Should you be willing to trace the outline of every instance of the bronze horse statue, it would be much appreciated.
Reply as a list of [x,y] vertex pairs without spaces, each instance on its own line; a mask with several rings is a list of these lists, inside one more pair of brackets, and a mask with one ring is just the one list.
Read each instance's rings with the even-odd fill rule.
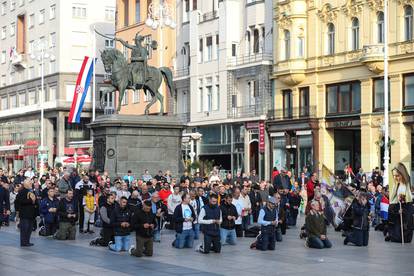
[[119,93],[117,111],[118,114],[122,106],[121,105],[126,89],[133,89],[131,90],[143,89],[145,93],[150,93],[152,100],[145,108],[145,115],[149,115],[149,108],[156,103],[157,99],[160,103],[160,108],[159,115],[163,115],[164,111],[164,96],[159,91],[163,78],[165,79],[170,95],[172,94],[174,88],[172,71],[167,67],[156,68],[148,65],[146,74],[144,74],[145,78],[144,83],[140,84],[133,83],[132,77],[130,73],[130,66],[122,53],[118,50],[113,48],[114,49],[106,49],[101,52],[101,57],[104,67],[106,73],[110,73],[111,75],[110,79],[111,83],[110,87],[101,88],[102,96],[100,100],[102,108],[104,105],[104,101],[106,94],[118,91]]

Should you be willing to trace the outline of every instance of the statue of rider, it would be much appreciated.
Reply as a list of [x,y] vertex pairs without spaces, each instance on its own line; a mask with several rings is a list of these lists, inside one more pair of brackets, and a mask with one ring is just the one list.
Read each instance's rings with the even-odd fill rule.
[[142,45],[143,40],[144,42],[144,37],[137,33],[135,37],[135,45],[128,44],[127,42],[119,38],[114,38],[118,41],[125,47],[131,49],[131,62],[129,68],[129,73],[133,82],[135,87],[141,89],[145,83],[148,75],[148,68],[147,64],[148,56],[148,52],[147,48]]

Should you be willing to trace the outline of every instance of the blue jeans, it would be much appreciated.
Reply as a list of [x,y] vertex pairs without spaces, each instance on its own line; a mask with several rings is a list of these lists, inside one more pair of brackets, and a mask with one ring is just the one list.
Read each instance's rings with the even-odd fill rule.
[[177,249],[187,248],[191,248],[193,247],[194,239],[194,233],[193,229],[189,229],[191,230],[183,230],[182,233],[176,233],[176,238],[174,242],[174,247],[179,248]]
[[226,244],[226,243],[230,245],[235,245],[236,243],[236,231],[235,229],[227,230],[229,229],[220,228],[220,232],[221,242],[222,245]]
[[316,237],[309,237],[307,243],[308,241],[308,246],[311,248],[321,249],[326,248],[331,248],[332,246],[332,244],[328,239],[322,240],[320,238]]
[[129,250],[130,246],[130,236],[128,235],[124,236],[116,236],[114,237],[115,243],[109,245],[109,249],[116,252],[125,251]]
[[200,224],[196,223],[198,224],[194,224],[194,240],[198,240],[200,235]]

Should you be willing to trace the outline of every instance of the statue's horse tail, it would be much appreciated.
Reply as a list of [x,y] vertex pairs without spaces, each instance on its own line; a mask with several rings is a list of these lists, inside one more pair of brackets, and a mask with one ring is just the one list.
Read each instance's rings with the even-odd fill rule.
[[159,69],[165,79],[166,82],[171,96],[173,95],[174,87],[173,78],[173,74],[171,70],[167,67],[160,67]]

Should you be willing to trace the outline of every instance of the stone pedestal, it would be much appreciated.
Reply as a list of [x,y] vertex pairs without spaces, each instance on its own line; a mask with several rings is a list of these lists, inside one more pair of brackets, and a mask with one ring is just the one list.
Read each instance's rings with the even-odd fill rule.
[[107,170],[111,176],[122,176],[126,174],[128,170],[132,170],[133,174],[138,177],[147,169],[153,176],[160,170],[170,170],[173,175],[178,176],[184,169],[181,151],[181,139],[184,126],[176,117],[168,116],[104,115],[99,117],[88,126],[93,130],[93,144],[94,148],[93,157],[93,167],[101,171]]

